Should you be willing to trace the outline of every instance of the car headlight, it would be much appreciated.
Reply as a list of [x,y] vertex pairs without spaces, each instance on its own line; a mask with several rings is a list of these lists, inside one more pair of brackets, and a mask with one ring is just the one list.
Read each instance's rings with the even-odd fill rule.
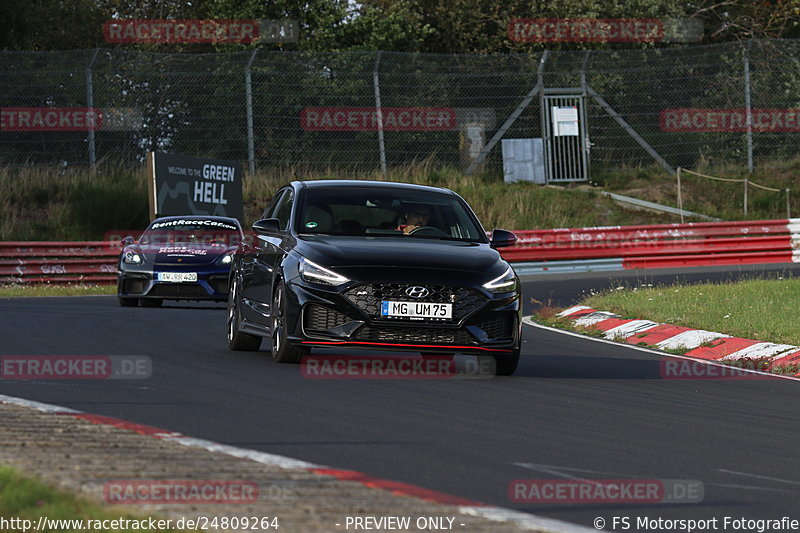
[[516,278],[513,269],[509,266],[507,270],[503,274],[492,280],[484,284],[483,287],[490,292],[495,293],[501,293],[513,291],[516,287]]
[[233,253],[229,253],[221,257],[220,262],[220,263],[224,265],[228,265],[232,263],[233,257]]
[[143,261],[142,256],[138,253],[128,250],[123,255],[123,259],[124,263],[129,264],[141,264]]
[[334,286],[340,285],[351,280],[328,269],[316,264],[305,258],[301,258],[299,264],[299,271],[303,280],[311,282]]

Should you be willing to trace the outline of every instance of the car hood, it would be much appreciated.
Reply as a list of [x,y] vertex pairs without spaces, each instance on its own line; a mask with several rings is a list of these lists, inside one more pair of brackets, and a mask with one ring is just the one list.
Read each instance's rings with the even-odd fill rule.
[[368,270],[379,268],[436,270],[448,271],[471,272],[484,276],[507,268],[501,260],[498,252],[485,244],[437,239],[394,237],[362,237],[304,236],[299,238],[297,252],[322,266],[333,268],[345,275],[349,272]]
[[175,243],[171,244],[147,244],[138,246],[145,258],[147,262],[158,264],[173,264],[178,263],[186,265],[193,265],[208,264],[217,260],[220,256],[233,250],[226,246],[204,244],[184,243],[179,244]]

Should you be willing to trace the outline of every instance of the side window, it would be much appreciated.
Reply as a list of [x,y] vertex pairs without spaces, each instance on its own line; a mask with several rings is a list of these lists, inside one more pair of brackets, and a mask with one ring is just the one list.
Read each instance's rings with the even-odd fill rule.
[[283,230],[287,230],[289,226],[292,208],[294,199],[294,195],[292,190],[288,190],[284,195],[281,201],[280,206],[273,218],[278,218],[280,222],[280,228]]
[[269,204],[264,211],[262,215],[262,219],[273,218],[277,216],[276,213],[278,207],[285,192],[285,190],[280,190],[272,199]]

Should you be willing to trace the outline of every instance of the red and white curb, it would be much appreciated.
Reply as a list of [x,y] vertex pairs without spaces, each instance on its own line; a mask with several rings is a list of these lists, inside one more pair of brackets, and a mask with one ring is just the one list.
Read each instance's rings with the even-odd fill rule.
[[102,415],[91,414],[68,408],[0,394],[0,402],[34,409],[46,413],[69,416],[96,424],[116,427],[161,440],[173,442],[186,446],[224,454],[238,458],[247,459],[266,465],[288,470],[303,470],[345,481],[357,483],[369,488],[388,491],[396,495],[407,496],[434,503],[455,506],[461,514],[491,521],[510,523],[523,529],[548,533],[590,533],[596,531],[592,528],[504,508],[489,505],[406,483],[387,480],[370,476],[356,471],[336,469],[288,457],[231,446],[203,439],[195,438],[178,433]]
[[[558,313],[558,317],[571,319],[574,324],[603,332],[606,339],[639,346],[643,345],[663,350],[686,350],[684,356],[709,361],[727,361],[756,360],[766,363],[766,370],[773,370],[783,366],[800,364],[800,346],[773,343],[735,337],[720,333],[677,326],[638,319],[623,319],[613,313],[597,310],[587,306],[575,306]],[[794,375],[800,377],[800,371]]]

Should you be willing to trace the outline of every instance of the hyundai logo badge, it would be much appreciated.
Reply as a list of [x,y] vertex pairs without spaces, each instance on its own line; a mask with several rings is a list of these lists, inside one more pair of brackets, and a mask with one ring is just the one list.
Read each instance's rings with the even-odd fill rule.
[[411,286],[406,289],[405,292],[409,297],[416,298],[423,298],[429,295],[429,291],[427,288],[420,286]]

